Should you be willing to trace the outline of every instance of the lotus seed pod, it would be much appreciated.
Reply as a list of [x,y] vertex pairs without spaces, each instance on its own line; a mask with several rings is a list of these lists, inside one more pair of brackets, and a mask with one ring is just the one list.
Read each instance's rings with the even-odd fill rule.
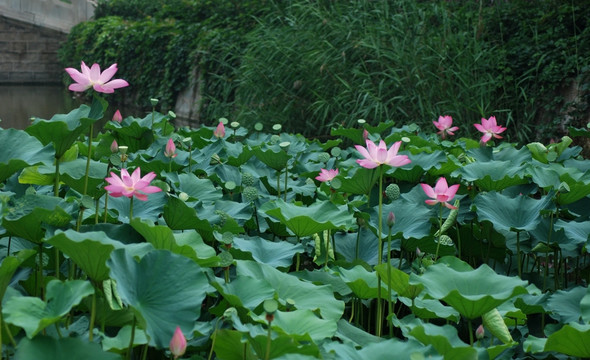
[[386,188],[385,193],[389,200],[393,201],[399,199],[400,195],[400,189],[398,185],[396,184],[389,184]]
[[243,173],[242,176],[242,186],[245,187],[249,186],[253,186],[255,182],[255,178],[252,174],[248,173]]
[[452,246],[454,245],[453,241],[449,236],[445,235],[441,235],[438,241],[440,242],[440,244],[447,246]]
[[330,154],[326,152],[322,152],[320,153],[319,153],[317,158],[319,162],[325,163],[329,161],[330,157]]
[[256,188],[252,186],[247,186],[243,189],[242,193],[244,198],[247,202],[251,202],[256,200],[257,198],[258,200],[258,192]]

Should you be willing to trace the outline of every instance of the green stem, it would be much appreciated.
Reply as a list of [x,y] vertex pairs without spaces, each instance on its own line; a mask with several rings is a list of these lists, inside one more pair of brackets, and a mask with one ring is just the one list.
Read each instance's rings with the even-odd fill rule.
[[56,154],[55,166],[55,170],[54,189],[54,195],[55,197],[59,197],[59,189],[60,175],[59,170],[60,162]]
[[87,194],[90,164],[92,149],[93,126],[94,125],[90,125],[89,135],[88,142],[88,146],[87,161],[86,165],[84,182],[83,195]]
[[442,222],[443,206],[445,206],[441,203],[439,215],[439,233],[436,251],[434,259],[435,263],[438,258],[442,234]]
[[516,242],[517,250],[517,261],[518,271],[518,275],[522,280],[522,268],[520,252],[520,236],[519,238],[520,231],[517,231],[517,238]]
[[[381,265],[382,261],[382,246],[383,248],[382,240],[383,228],[382,230],[383,222],[382,216],[383,210],[383,168],[381,165],[379,168],[379,187],[378,218],[378,265]],[[381,300],[381,279],[379,274],[377,274],[378,286],[377,302],[376,321],[376,336],[380,337],[382,333],[382,320],[381,322],[383,312]]]
[[95,201],[95,224],[98,224],[99,220],[99,201],[97,198]]
[[471,319],[468,319],[468,328],[470,341],[470,345],[473,346],[474,341],[473,338],[473,334],[472,323]]
[[280,171],[277,171],[277,189],[278,195],[277,193],[277,198],[280,199],[281,192],[280,189]]
[[271,341],[271,323],[272,322],[268,321],[268,327],[267,338],[266,349],[265,360],[269,360],[270,359]]
[[219,320],[222,318],[218,318],[215,324],[215,327],[212,336],[212,343],[210,351],[208,356],[208,360],[210,360],[212,359],[212,355],[213,353],[216,340],[216,336],[218,328],[218,326]]
[[42,298],[43,299],[44,299],[44,295],[42,295],[43,279],[43,256],[42,258],[43,252],[43,246],[41,242],[39,245],[38,270],[38,275],[37,292],[37,296]]
[[356,243],[356,248],[355,259],[359,259],[360,245],[360,241],[361,231],[362,227],[360,226],[359,226],[357,234]]
[[[388,317],[393,314],[393,310],[391,294],[391,238],[391,234],[392,228],[390,225],[388,234],[387,253],[387,261],[388,277],[387,281],[388,289],[387,297],[388,303]],[[389,333],[391,339],[393,336],[393,325],[392,321],[388,321],[389,327]],[[401,256],[400,261],[401,263]]]
[[286,203],[287,199],[287,191],[288,175],[288,169],[286,166],[285,171],[285,181],[284,196],[284,200]]
[[133,218],[133,199],[134,199],[132,195],[130,198],[130,205],[129,216],[129,220],[130,222]]
[[[16,342],[13,337],[9,327],[7,323],[3,321],[6,333],[8,336],[10,342],[13,347],[16,348],[17,346]],[[1,308],[0,310],[0,317],[1,315]],[[1,345],[1,341],[0,343]]]
[[130,360],[131,360],[132,356],[132,352],[134,340],[136,323],[136,318],[137,317],[133,316],[133,320],[132,325],[130,340],[127,353],[127,359]]
[[96,288],[94,292],[92,295],[91,309],[91,313],[89,327],[89,341],[92,342],[93,340],[93,332],[96,316]]

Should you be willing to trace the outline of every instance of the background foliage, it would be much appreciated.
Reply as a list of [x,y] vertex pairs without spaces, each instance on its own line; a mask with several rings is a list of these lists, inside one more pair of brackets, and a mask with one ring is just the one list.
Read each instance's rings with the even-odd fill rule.
[[[204,95],[199,116],[202,122],[210,123],[223,116],[247,125],[259,122],[267,124],[282,123],[287,131],[300,132],[308,136],[328,135],[332,124],[351,126],[361,117],[373,124],[390,119],[402,124],[413,122],[425,127],[442,114],[451,115],[463,131],[476,132],[471,124],[492,115],[509,128],[508,138],[513,141],[545,140],[563,134],[568,125],[580,126],[586,121],[590,54],[590,7],[586,1],[548,1],[444,2],[405,0],[393,2],[355,1],[236,1],[178,0],[170,1],[99,1],[95,20],[74,27],[60,55],[66,66],[78,66],[80,60],[105,64],[118,62],[121,75],[133,85],[135,97],[129,101],[148,107],[150,97],[159,97],[166,106],[172,106],[179,91],[188,85],[192,67],[197,63],[204,74],[201,86]],[[583,96],[574,104],[567,102],[562,93],[574,80],[578,82]]]

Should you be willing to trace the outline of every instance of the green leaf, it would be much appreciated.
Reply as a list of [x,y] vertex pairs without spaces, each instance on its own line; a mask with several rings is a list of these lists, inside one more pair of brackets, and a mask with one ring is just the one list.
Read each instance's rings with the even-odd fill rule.
[[6,322],[21,327],[25,330],[27,337],[32,338],[37,334],[48,326],[57,322],[75,306],[79,304],[83,298],[94,293],[94,289],[88,281],[78,280],[73,280],[62,282],[58,280],[52,280],[47,284],[46,291],[47,303],[36,297],[13,297],[7,300],[2,309],[3,314]]
[[273,329],[278,332],[282,332],[298,340],[304,341],[307,335],[316,343],[327,338],[331,338],[335,334],[337,327],[335,320],[325,320],[318,317],[310,309],[305,309],[286,312],[278,311],[274,313],[275,317],[271,325]]
[[91,232],[79,233],[73,230],[67,230],[63,232],[58,230],[53,237],[49,238],[46,242],[54,246],[67,255],[95,282],[100,282],[109,278],[109,270],[105,262],[110,258],[111,252],[115,249],[126,248],[136,254],[142,254],[147,252],[153,248],[149,244],[140,244],[126,245],[116,240],[111,239],[103,232]]
[[262,150],[261,147],[257,147],[253,148],[253,152],[256,157],[265,164],[276,171],[280,171],[286,168],[287,163],[290,158],[289,154],[278,147],[276,145],[274,148],[270,148],[266,150]]
[[497,307],[508,299],[516,295],[527,293],[525,287],[527,283],[515,277],[510,277],[499,275],[488,266],[484,264],[475,270],[463,271],[458,271],[445,264],[440,263],[429,266],[423,276],[418,276],[412,273],[410,277],[410,284],[423,284],[426,291],[432,298],[442,300],[468,319],[474,319]]
[[[156,193],[148,194],[148,201],[143,201],[134,199],[133,204],[133,217],[138,218],[154,221],[158,219],[163,210],[163,208],[167,201],[167,194],[164,192],[160,192]],[[119,222],[129,222],[130,199],[124,196],[119,197],[109,197],[108,208],[117,210]]]
[[179,192],[184,192],[191,197],[204,202],[220,200],[222,197],[222,192],[220,189],[216,189],[213,183],[208,179],[203,179],[197,178],[194,174],[190,173],[191,174],[181,174],[178,176],[179,184],[174,188]]
[[566,325],[565,325],[559,330],[550,335],[547,339],[544,349],[546,351],[554,351],[571,356],[582,358],[586,358],[590,357],[590,324],[571,323]]
[[[60,166],[60,180],[83,195],[84,192],[84,185],[85,181],[87,160],[81,158],[73,161],[62,163]],[[107,177],[107,164],[92,160],[91,159],[88,175],[87,191],[86,194],[91,196],[96,199],[100,197],[105,191],[103,186],[105,183],[105,177]]]
[[370,299],[377,298],[378,290],[378,280],[375,272],[370,272],[360,265],[357,265],[350,269],[338,268],[335,270],[339,272],[342,279],[354,293],[358,297],[362,299]]
[[552,194],[547,195],[538,200],[522,195],[512,198],[496,192],[478,194],[473,201],[478,217],[480,221],[485,220],[490,221],[496,229],[508,231],[513,230],[521,230],[530,231],[534,230],[541,220],[541,211],[552,207]]
[[335,299],[331,286],[327,285],[315,285],[309,282],[300,280],[300,279],[290,274],[283,273],[268,265],[256,263],[252,261],[236,260],[236,273],[238,277],[243,276],[247,276],[259,279],[264,279],[276,290],[279,299],[283,304],[289,299],[294,300],[296,309],[308,309],[314,311],[318,310],[322,318],[336,321],[341,318],[344,310],[344,302]]
[[423,284],[413,285],[409,284],[410,275],[394,267],[387,264],[376,265],[375,269],[380,276],[382,281],[386,284],[389,284],[394,291],[400,296],[414,299],[421,293],[424,288]]
[[470,358],[475,359],[477,358],[477,350],[462,341],[459,337],[456,328],[450,325],[439,326],[432,324],[423,324],[418,326],[413,327],[409,334],[425,345],[431,345],[442,355],[449,358],[462,358],[466,359]]
[[524,176],[525,165],[514,165],[512,161],[493,161],[483,162],[477,161],[466,165],[452,173],[452,176],[456,176],[460,177],[465,181],[473,182],[484,191],[500,191],[511,186],[528,183],[528,181]]
[[328,201],[315,202],[308,207],[287,203],[281,200],[277,200],[266,204],[259,209],[278,219],[292,231],[296,236],[301,237],[307,236],[327,230],[352,228],[356,223],[352,214],[348,211],[347,206],[337,206]]
[[9,285],[15,272],[21,264],[36,253],[36,251],[32,249],[25,249],[20,251],[14,255],[10,256],[6,256],[2,261],[0,265],[0,303],[1,303],[7,288]]
[[194,323],[200,314],[201,305],[209,288],[207,277],[193,260],[164,250],[154,250],[145,254],[138,263],[125,249],[118,249],[113,251],[107,265],[110,269],[111,278],[117,282],[117,288],[122,301],[134,309],[141,323],[145,324],[145,330],[150,339],[149,344],[160,349],[167,348],[176,326],[180,327],[184,333],[189,333],[193,329]]
[[239,308],[246,308],[250,310],[253,310],[266,300],[274,296],[275,291],[265,279],[257,279],[246,276],[241,276],[228,283],[221,284],[216,282],[211,283],[229,303],[232,306]]
[[358,168],[354,174],[350,177],[338,177],[341,181],[341,185],[338,191],[344,193],[357,194],[361,195],[370,193],[379,178],[378,172],[373,169]]
[[98,344],[85,342],[79,338],[68,337],[57,339],[46,336],[40,335],[32,339],[24,338],[19,342],[15,356],[15,360],[37,360],[41,359],[46,360],[80,359],[91,360],[121,360],[121,355],[103,351]]
[[232,253],[234,249],[250,253],[253,259],[259,262],[275,267],[288,267],[292,265],[295,254],[304,252],[304,248],[300,243],[294,244],[284,241],[272,242],[259,237],[253,237],[247,238],[239,237],[235,237],[233,242]]
[[505,344],[512,343],[513,340],[507,327],[505,322],[501,315],[497,309],[492,309],[492,310],[482,315],[482,318],[484,327],[490,331],[492,335],[496,337]]
[[[111,337],[104,335],[102,342],[102,347],[104,351],[116,351],[120,353],[125,352],[128,348],[130,343],[132,330],[132,325],[126,325],[120,329],[115,337]],[[148,343],[148,339],[144,330],[137,328],[133,330],[134,332],[133,345],[142,345]]]
[[0,144],[2,144],[2,151],[0,151],[0,182],[3,182],[18,171],[29,166],[40,164],[52,164],[55,159],[53,149],[51,145],[44,146],[39,140],[22,130],[10,129],[0,129]]

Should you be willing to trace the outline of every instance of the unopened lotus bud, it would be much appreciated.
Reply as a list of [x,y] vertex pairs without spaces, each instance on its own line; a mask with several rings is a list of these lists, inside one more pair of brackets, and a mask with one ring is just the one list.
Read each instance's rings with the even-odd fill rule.
[[395,223],[395,216],[393,212],[391,211],[390,211],[387,218],[387,224],[389,228],[392,228]]
[[170,350],[175,359],[177,359],[185,353],[187,345],[187,341],[180,328],[177,326],[173,336],[170,342]]
[[417,247],[415,251],[416,253],[416,255],[417,257],[421,257],[423,254],[423,252]]
[[114,122],[121,123],[123,119],[122,120],[122,116],[119,110],[116,110],[116,111],[113,116],[112,119]]
[[398,185],[396,184],[389,184],[386,188],[385,193],[389,200],[393,201],[399,199],[400,195],[400,189]]
[[317,157],[318,161],[324,163],[328,162],[330,158],[330,154],[326,152],[320,152]]
[[119,151],[119,147],[116,141],[117,140],[113,140],[112,145],[111,143],[110,149],[112,153],[117,153]]
[[369,138],[369,134],[367,130],[365,129],[363,129],[363,138],[365,141]]
[[248,186],[243,189],[242,193],[245,201],[250,202],[255,201],[257,198],[258,200],[258,192],[256,188],[252,186]]
[[255,182],[255,178],[252,174],[248,173],[243,173],[242,176],[242,186],[246,187],[247,186],[253,186]]
[[485,331],[483,325],[481,325],[476,329],[475,334],[477,339],[479,340],[483,339],[485,335]]

